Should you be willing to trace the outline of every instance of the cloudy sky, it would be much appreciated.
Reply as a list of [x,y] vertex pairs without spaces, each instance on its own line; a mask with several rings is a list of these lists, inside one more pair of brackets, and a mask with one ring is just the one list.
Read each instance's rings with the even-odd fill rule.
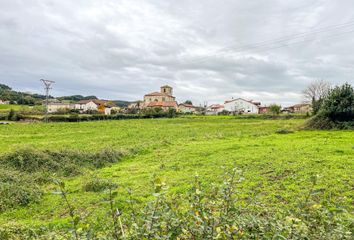
[[178,101],[190,99],[197,103],[217,103],[233,97],[241,97],[260,101],[265,104],[276,102],[286,105],[302,101],[301,91],[310,82],[317,79],[323,79],[335,84],[340,84],[345,82],[354,83],[354,0],[255,0],[251,1],[237,0],[44,0],[0,0],[0,83],[5,83],[18,90],[36,92],[44,92],[39,79],[44,78],[57,81],[52,91],[53,95],[70,95],[74,94],[93,95],[107,99],[139,100],[146,93],[158,90],[160,85],[167,84],[172,85]]

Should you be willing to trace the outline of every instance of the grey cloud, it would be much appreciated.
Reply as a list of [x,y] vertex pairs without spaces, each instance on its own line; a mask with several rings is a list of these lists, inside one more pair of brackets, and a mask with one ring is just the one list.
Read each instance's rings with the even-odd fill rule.
[[[268,0],[261,1],[207,0],[203,1],[187,0],[174,1],[170,0],[101,0],[54,1],[18,0],[10,1],[0,0],[0,81],[22,90],[43,91],[38,79],[45,77],[57,81],[52,92],[56,95],[81,94],[95,94],[102,98],[135,100],[141,98],[144,93],[157,90],[161,84],[169,84],[175,87],[175,94],[180,101],[190,99],[197,103],[210,102],[221,102],[232,97],[250,98],[267,103],[278,102],[284,105],[301,101],[301,90],[312,80],[321,78],[336,84],[353,81],[354,46],[352,41],[354,33],[340,34],[342,30],[309,36],[304,43],[292,44],[294,40],[289,42],[289,46],[277,48],[263,48],[249,49],[242,46],[309,31],[318,28],[354,21],[353,2],[348,0],[338,2],[326,0],[296,1]],[[329,37],[338,33],[338,37]]]

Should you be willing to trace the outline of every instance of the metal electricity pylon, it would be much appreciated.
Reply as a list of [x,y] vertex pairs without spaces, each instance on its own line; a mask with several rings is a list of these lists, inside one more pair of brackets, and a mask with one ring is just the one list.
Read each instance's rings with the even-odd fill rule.
[[49,96],[49,90],[51,89],[51,85],[56,82],[51,80],[40,79],[40,81],[42,81],[45,87],[46,94],[45,109],[45,122],[48,122],[48,112]]

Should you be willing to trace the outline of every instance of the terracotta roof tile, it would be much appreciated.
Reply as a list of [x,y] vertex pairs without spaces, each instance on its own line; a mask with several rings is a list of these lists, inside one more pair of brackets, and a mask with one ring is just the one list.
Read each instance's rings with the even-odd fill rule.
[[146,106],[149,107],[177,107],[177,102],[175,101],[171,101],[159,102],[153,101],[155,102],[151,102]]
[[144,96],[163,96],[174,97],[170,95],[169,94],[157,92],[152,92],[154,93],[149,93]]
[[182,104],[184,103],[178,105],[181,106],[192,108],[196,108],[196,107],[190,104]]

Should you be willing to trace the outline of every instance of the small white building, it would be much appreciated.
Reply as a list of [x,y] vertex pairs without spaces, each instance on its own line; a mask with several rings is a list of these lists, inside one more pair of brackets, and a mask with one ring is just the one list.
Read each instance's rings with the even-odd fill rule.
[[107,115],[111,115],[112,113],[112,109],[113,111],[112,107],[105,107],[104,110],[104,114]]
[[226,111],[233,112],[249,114],[258,114],[259,112],[259,108],[261,104],[258,102],[249,101],[241,98],[236,98],[238,99],[234,99],[226,101],[225,100],[224,106]]
[[83,100],[79,101],[79,102],[75,104],[75,109],[78,109],[84,111],[97,111],[98,109],[98,104],[95,103],[94,100]]
[[217,115],[222,112],[225,108],[224,109],[224,105],[216,104],[212,104],[214,105],[209,105],[211,106],[207,107],[206,111],[206,115]]

